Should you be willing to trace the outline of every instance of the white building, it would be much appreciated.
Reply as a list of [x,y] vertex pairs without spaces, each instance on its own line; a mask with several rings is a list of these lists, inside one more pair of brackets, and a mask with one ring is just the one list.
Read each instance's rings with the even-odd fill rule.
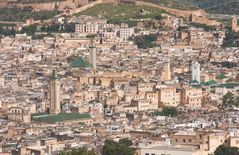
[[86,32],[85,29],[85,24],[76,24],[75,27],[75,33],[85,33]]
[[80,33],[93,34],[97,34],[99,30],[99,24],[95,23],[89,23],[83,24],[84,23],[80,24],[76,24],[75,27],[75,33]]
[[122,39],[128,39],[130,37],[134,35],[134,28],[120,28],[119,33],[119,37]]
[[192,80],[195,80],[200,83],[200,65],[197,61],[193,63],[192,66]]
[[86,25],[85,32],[88,34],[97,34],[99,30],[99,25],[96,23],[87,23]]

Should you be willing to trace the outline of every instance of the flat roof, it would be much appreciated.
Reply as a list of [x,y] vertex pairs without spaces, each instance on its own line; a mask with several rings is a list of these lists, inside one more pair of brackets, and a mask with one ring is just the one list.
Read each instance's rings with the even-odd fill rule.
[[189,145],[173,144],[168,144],[170,145],[164,144],[160,144],[156,145],[142,148],[145,149],[160,150],[167,150],[180,151],[184,151],[193,152],[199,150],[199,145]]

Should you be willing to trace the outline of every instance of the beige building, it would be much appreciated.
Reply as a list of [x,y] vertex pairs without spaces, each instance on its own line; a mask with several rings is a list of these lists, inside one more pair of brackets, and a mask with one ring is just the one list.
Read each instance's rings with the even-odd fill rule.
[[141,100],[133,101],[132,102],[132,106],[133,106],[137,107],[137,111],[146,111],[150,109],[150,105],[149,101],[144,99],[139,99]]
[[199,146],[197,145],[189,145],[171,144],[160,144],[156,145],[151,145],[147,147],[141,148],[140,151],[139,155],[201,155],[200,152]]
[[147,92],[147,91],[151,92],[154,91],[155,87],[155,83],[140,82],[139,84],[138,82],[138,91],[143,92]]
[[183,132],[181,133],[179,132],[173,135],[172,136],[172,143],[175,144],[180,144],[184,145],[191,144],[200,144],[200,155],[206,155],[211,154],[215,151],[217,147],[227,141],[228,137],[227,133],[225,132],[217,132],[205,131],[201,130],[203,131],[189,132]]
[[190,108],[196,108],[201,107],[202,101],[202,89],[198,88],[184,87],[182,88],[181,97],[181,101],[182,105],[183,105]]
[[232,30],[236,32],[238,32],[239,30],[239,28],[237,22],[238,20],[236,16],[233,16],[232,18],[231,25],[232,23],[231,27],[232,25]]
[[159,91],[159,103],[165,106],[176,107],[180,104],[180,95],[181,95],[179,91],[178,93],[175,87],[172,88],[161,88]]

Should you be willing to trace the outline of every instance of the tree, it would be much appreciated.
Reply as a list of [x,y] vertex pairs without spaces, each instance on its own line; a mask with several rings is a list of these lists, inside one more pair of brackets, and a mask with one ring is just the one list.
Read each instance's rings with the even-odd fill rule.
[[81,147],[83,148],[74,148],[69,151],[64,151],[59,154],[61,155],[95,155],[94,151],[90,150],[89,150],[85,147]]
[[135,151],[135,149],[131,147],[133,145],[132,141],[126,138],[119,140],[119,142],[116,142],[112,140],[105,140],[104,147],[103,145],[102,151],[102,155],[133,155]]
[[152,113],[151,114],[151,115],[156,116],[169,116],[173,117],[178,115],[178,112],[176,108],[172,107],[165,107],[165,109],[164,107],[162,111],[156,111]]
[[235,98],[234,94],[230,92],[227,93],[227,94],[223,96],[222,101],[222,106],[225,107],[238,106],[239,105],[239,101]]
[[60,30],[61,26],[60,24],[51,24],[53,25],[49,25],[48,28],[48,32],[58,32]]
[[229,28],[226,32],[226,37],[224,38],[222,47],[238,47],[239,45],[238,38],[239,40],[239,32],[234,32],[230,29]]
[[156,15],[155,18],[157,20],[162,20],[163,18],[161,14],[160,15]]
[[157,39],[157,34],[153,34],[151,35],[147,35],[137,36],[133,38],[130,39],[134,39],[133,40],[138,47],[139,48],[144,49],[151,48],[157,45],[154,43]]
[[163,109],[161,113],[162,116],[173,116],[171,117],[176,116],[177,116],[178,113],[176,108],[172,107],[167,107]]
[[24,27],[23,26],[22,33],[26,33],[28,35],[34,35],[37,30],[37,25],[29,25],[31,26]]
[[238,155],[239,153],[239,151],[237,147],[229,147],[222,145],[221,145],[218,147],[217,148],[214,153],[214,155]]

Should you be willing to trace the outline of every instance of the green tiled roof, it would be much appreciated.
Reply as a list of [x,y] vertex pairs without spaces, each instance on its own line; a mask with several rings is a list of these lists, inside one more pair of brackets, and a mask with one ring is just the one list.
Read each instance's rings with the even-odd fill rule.
[[217,84],[218,83],[214,80],[210,80],[206,82],[201,83],[203,84],[201,85],[209,86]]
[[216,76],[216,79],[223,79],[227,77],[223,74],[220,74]]
[[89,118],[90,118],[92,117],[88,114],[72,113],[60,113],[56,115],[45,115],[41,117],[33,117],[33,120],[36,121],[40,122],[53,123],[66,121],[77,120]]
[[76,57],[72,59],[69,63],[70,63],[70,67],[75,68],[86,68],[91,67],[91,64],[87,61],[81,57]]

